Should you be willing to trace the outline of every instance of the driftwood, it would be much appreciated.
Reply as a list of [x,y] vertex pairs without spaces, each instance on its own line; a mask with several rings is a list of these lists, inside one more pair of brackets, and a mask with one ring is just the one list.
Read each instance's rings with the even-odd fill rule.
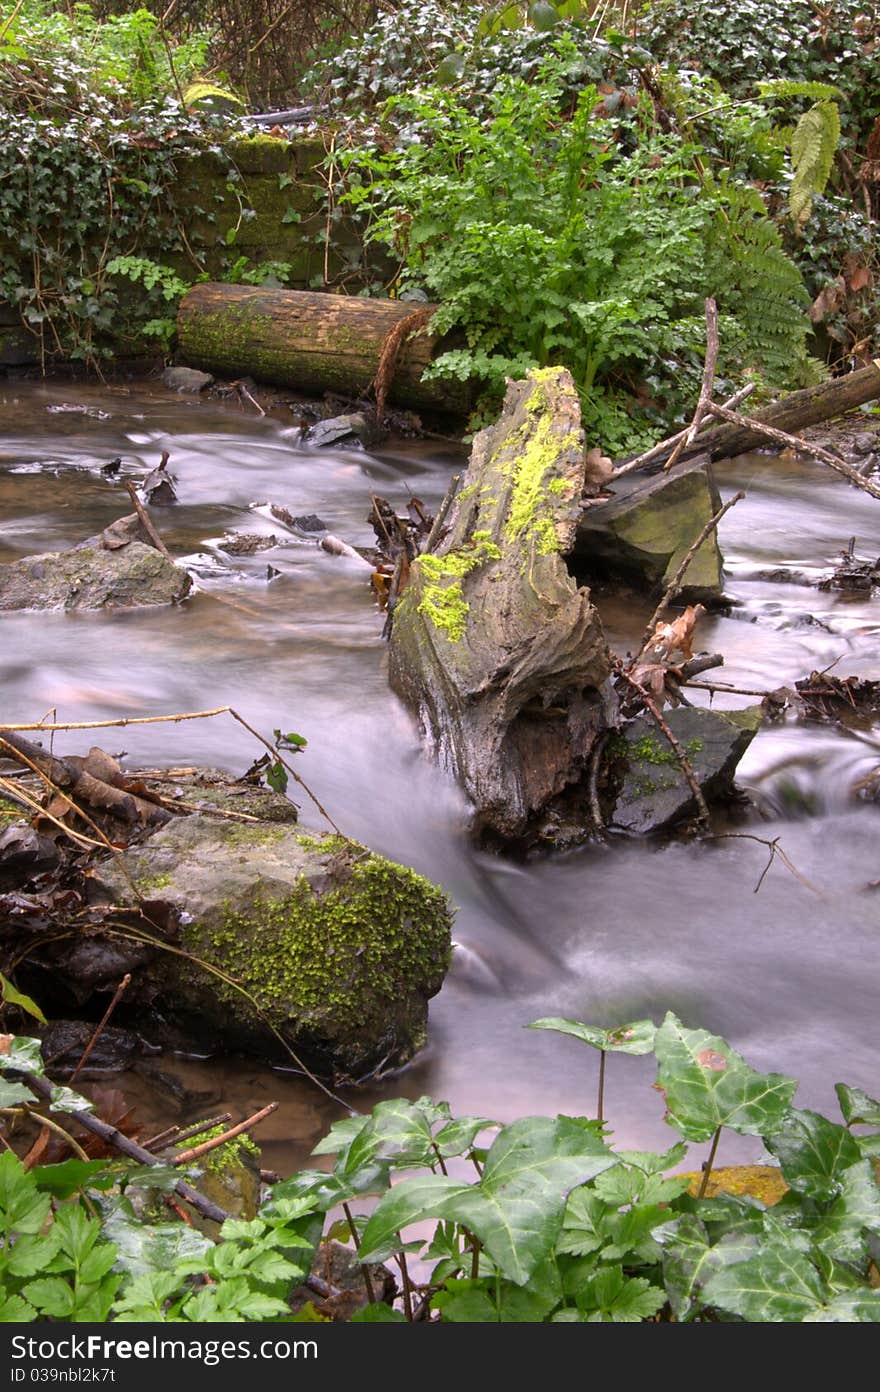
[[599,620],[586,589],[577,587],[562,558],[573,547],[584,480],[584,441],[577,394],[568,371],[549,368],[509,385],[501,420],[475,438],[469,469],[452,501],[435,550],[412,561],[409,582],[395,610],[390,643],[390,676],[393,687],[417,713],[438,754],[463,785],[475,808],[474,830],[505,841],[520,838],[544,819],[558,794],[580,784],[586,801],[590,755],[595,741],[613,721],[614,699],[609,687],[610,659]]
[[844,414],[852,409],[880,398],[880,358],[867,366],[849,374],[787,395],[775,402],[751,413],[755,425],[729,423],[714,429],[702,431],[691,444],[683,450],[681,457],[686,458],[695,453],[708,453],[712,459],[732,457],[754,449],[767,448],[767,435],[757,426],[769,426],[790,434]]
[[38,745],[10,729],[0,729],[0,752],[19,759],[42,773],[56,789],[76,800],[86,803],[89,807],[109,813],[130,826],[138,822],[155,827],[164,825],[171,815],[158,805],[127,790],[126,781],[114,760],[95,747],[86,759],[72,756],[64,760],[48,753]]
[[[399,301],[209,283],[194,286],[181,300],[178,315],[178,336],[181,354],[188,363],[240,377],[244,375],[306,391],[335,391],[351,397],[363,394],[378,374],[386,340],[399,323],[413,316],[413,305]],[[465,387],[452,381],[422,383],[421,378],[437,347],[437,338],[423,332],[401,344],[387,392],[389,400],[403,407],[427,408],[452,413],[467,411],[469,402]]]

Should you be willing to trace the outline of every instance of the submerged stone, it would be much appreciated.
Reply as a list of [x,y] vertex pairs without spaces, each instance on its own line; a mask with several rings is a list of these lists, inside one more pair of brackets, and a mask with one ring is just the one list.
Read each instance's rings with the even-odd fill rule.
[[318,447],[326,447],[348,441],[357,440],[365,443],[375,435],[375,431],[363,413],[350,413],[316,422],[307,432],[306,443]]
[[88,545],[61,552],[40,554],[0,565],[0,611],[27,610],[90,610],[106,608],[126,608],[174,603],[189,595],[192,583],[188,573],[163,556],[153,547],[134,541],[114,551]]
[[99,895],[132,902],[125,870],[145,897],[169,903],[182,913],[180,945],[189,956],[163,955],[150,972],[149,992],[159,1011],[168,1013],[192,1035],[230,1049],[247,1049],[289,1064],[278,1036],[317,1070],[338,1080],[357,1080],[408,1061],[425,1042],[428,1000],[440,989],[450,958],[452,914],[445,894],[418,874],[339,836],[313,836],[283,823],[242,823],[196,814],[172,821],[146,843],[96,871]]
[[162,374],[162,382],[167,388],[180,392],[199,393],[213,383],[214,377],[210,373],[184,366],[167,367]]
[[[622,772],[622,782],[608,826],[640,835],[662,830],[697,812],[694,796],[675,752],[649,715],[643,715],[624,727],[609,743],[607,755]],[[734,771],[759,728],[763,714],[761,705],[740,710],[720,712],[686,706],[664,713],[665,720],[684,751],[708,803],[732,792]]]
[[[656,592],[662,591],[671,581],[692,544],[721,505],[721,498],[705,464],[697,460],[643,483],[631,485],[627,477],[616,482],[614,498],[587,507],[579,524],[573,559],[575,566],[584,569],[591,578],[621,579]],[[722,596],[722,557],[714,531],[703,543],[688,566],[679,598],[684,603],[710,600]]]

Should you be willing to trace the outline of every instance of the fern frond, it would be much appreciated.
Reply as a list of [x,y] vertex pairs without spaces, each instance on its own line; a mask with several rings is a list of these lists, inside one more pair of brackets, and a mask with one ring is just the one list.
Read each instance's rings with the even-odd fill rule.
[[800,228],[809,219],[814,195],[823,193],[831,173],[840,136],[840,122],[837,104],[833,101],[819,101],[801,117],[792,136],[791,149],[793,176],[789,204],[792,218]]
[[760,97],[773,96],[781,98],[802,97],[814,102],[834,100],[841,96],[839,89],[830,85],[813,81],[800,81],[785,79],[777,79],[758,82],[758,90]]

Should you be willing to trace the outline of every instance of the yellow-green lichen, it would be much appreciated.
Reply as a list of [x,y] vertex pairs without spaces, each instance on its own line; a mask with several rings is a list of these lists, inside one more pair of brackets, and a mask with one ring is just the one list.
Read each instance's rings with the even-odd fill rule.
[[424,581],[424,589],[418,609],[433,626],[453,642],[461,641],[465,633],[469,606],[463,595],[462,580],[473,571],[488,561],[501,559],[501,549],[493,542],[489,531],[479,530],[474,532],[469,545],[442,556],[426,555],[415,560]]
[[560,483],[567,488],[567,480],[558,476],[548,478],[549,473],[570,446],[580,447],[577,434],[561,437],[554,432],[552,418],[547,413],[537,424],[533,434],[515,460],[513,467],[513,487],[505,533],[512,542],[528,533],[534,541],[537,554],[552,554],[558,551],[559,544],[553,519],[549,512],[541,513],[542,505],[548,509],[549,502],[548,493],[563,491],[554,485]]

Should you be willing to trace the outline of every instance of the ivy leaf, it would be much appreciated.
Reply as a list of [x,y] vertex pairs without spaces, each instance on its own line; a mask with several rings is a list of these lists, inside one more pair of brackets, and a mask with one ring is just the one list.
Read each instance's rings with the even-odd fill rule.
[[17,1035],[11,1038],[7,1052],[0,1054],[0,1072],[10,1069],[30,1072],[42,1077],[44,1069],[41,1051],[41,1041],[33,1037]]
[[673,1312],[680,1323],[688,1319],[699,1309],[702,1289],[712,1275],[728,1266],[742,1262],[756,1249],[758,1238],[747,1233],[737,1233],[724,1237],[713,1245],[703,1222],[695,1215],[687,1214],[669,1225],[660,1236],[663,1247],[663,1279]]
[[400,1247],[399,1231],[411,1223],[429,1217],[445,1217],[444,1208],[446,1201],[469,1191],[469,1185],[443,1175],[429,1175],[403,1181],[395,1185],[380,1200],[364,1229],[359,1256],[361,1262],[383,1261]]
[[349,1322],[363,1322],[367,1323],[390,1322],[407,1322],[404,1314],[382,1301],[365,1306],[355,1312],[351,1317]]
[[816,1112],[791,1108],[785,1115],[782,1126],[766,1140],[767,1149],[779,1159],[784,1176],[791,1188],[819,1201],[830,1201],[840,1192],[842,1172],[861,1160],[861,1152],[856,1140],[845,1127],[829,1121]]
[[84,1161],[74,1158],[50,1165],[36,1167],[31,1171],[38,1189],[48,1192],[55,1198],[67,1199],[87,1186],[96,1189],[108,1189],[116,1182],[114,1175],[107,1172],[107,1160]]
[[880,1188],[875,1177],[874,1169],[868,1160],[863,1160],[844,1171],[840,1179],[840,1193],[811,1230],[812,1239],[816,1247],[838,1262],[848,1263],[856,1267],[861,1267],[868,1252],[864,1232],[880,1236]]
[[655,1046],[658,1062],[657,1088],[666,1095],[667,1121],[689,1140],[707,1141],[719,1127],[725,1126],[740,1133],[772,1136],[782,1125],[797,1087],[796,1080],[777,1074],[761,1074],[751,1068],[724,1040],[705,1031],[687,1029],[673,1013],[669,1012],[656,1036]]
[[11,1082],[0,1076],[0,1108],[7,1108],[16,1106],[24,1102],[31,1102],[35,1100],[32,1092],[23,1084]]
[[594,1048],[607,1052],[619,1052],[634,1055],[643,1055],[653,1052],[656,1028],[651,1020],[645,1019],[608,1029],[604,1029],[584,1024],[578,1021],[559,1017],[546,1017],[533,1022],[527,1028],[551,1030],[572,1036]]
[[834,1086],[846,1125],[865,1125],[880,1126],[880,1103],[858,1088],[839,1083]]
[[434,1144],[441,1155],[445,1158],[467,1153],[472,1147],[477,1135],[485,1129],[498,1127],[499,1123],[487,1118],[477,1117],[464,1117],[451,1120],[434,1134]]
[[347,1150],[351,1143],[367,1124],[369,1120],[369,1115],[360,1115],[344,1118],[332,1124],[329,1131],[312,1150],[311,1155],[332,1154],[337,1154]]
[[135,1219],[132,1209],[130,1216],[120,1206],[104,1217],[103,1231],[117,1248],[117,1266],[136,1280],[154,1274],[162,1275],[171,1272],[186,1259],[201,1258],[203,1270],[209,1253],[213,1245],[211,1240],[193,1228],[180,1222],[172,1223],[143,1224]]
[[715,1273],[706,1284],[704,1290],[705,1302],[721,1310],[753,1322],[800,1322],[835,1321],[845,1318],[874,1321],[880,1318],[880,1292],[866,1290],[841,1292],[828,1291],[816,1268],[806,1255],[790,1247],[777,1244],[765,1248],[743,1262]]

